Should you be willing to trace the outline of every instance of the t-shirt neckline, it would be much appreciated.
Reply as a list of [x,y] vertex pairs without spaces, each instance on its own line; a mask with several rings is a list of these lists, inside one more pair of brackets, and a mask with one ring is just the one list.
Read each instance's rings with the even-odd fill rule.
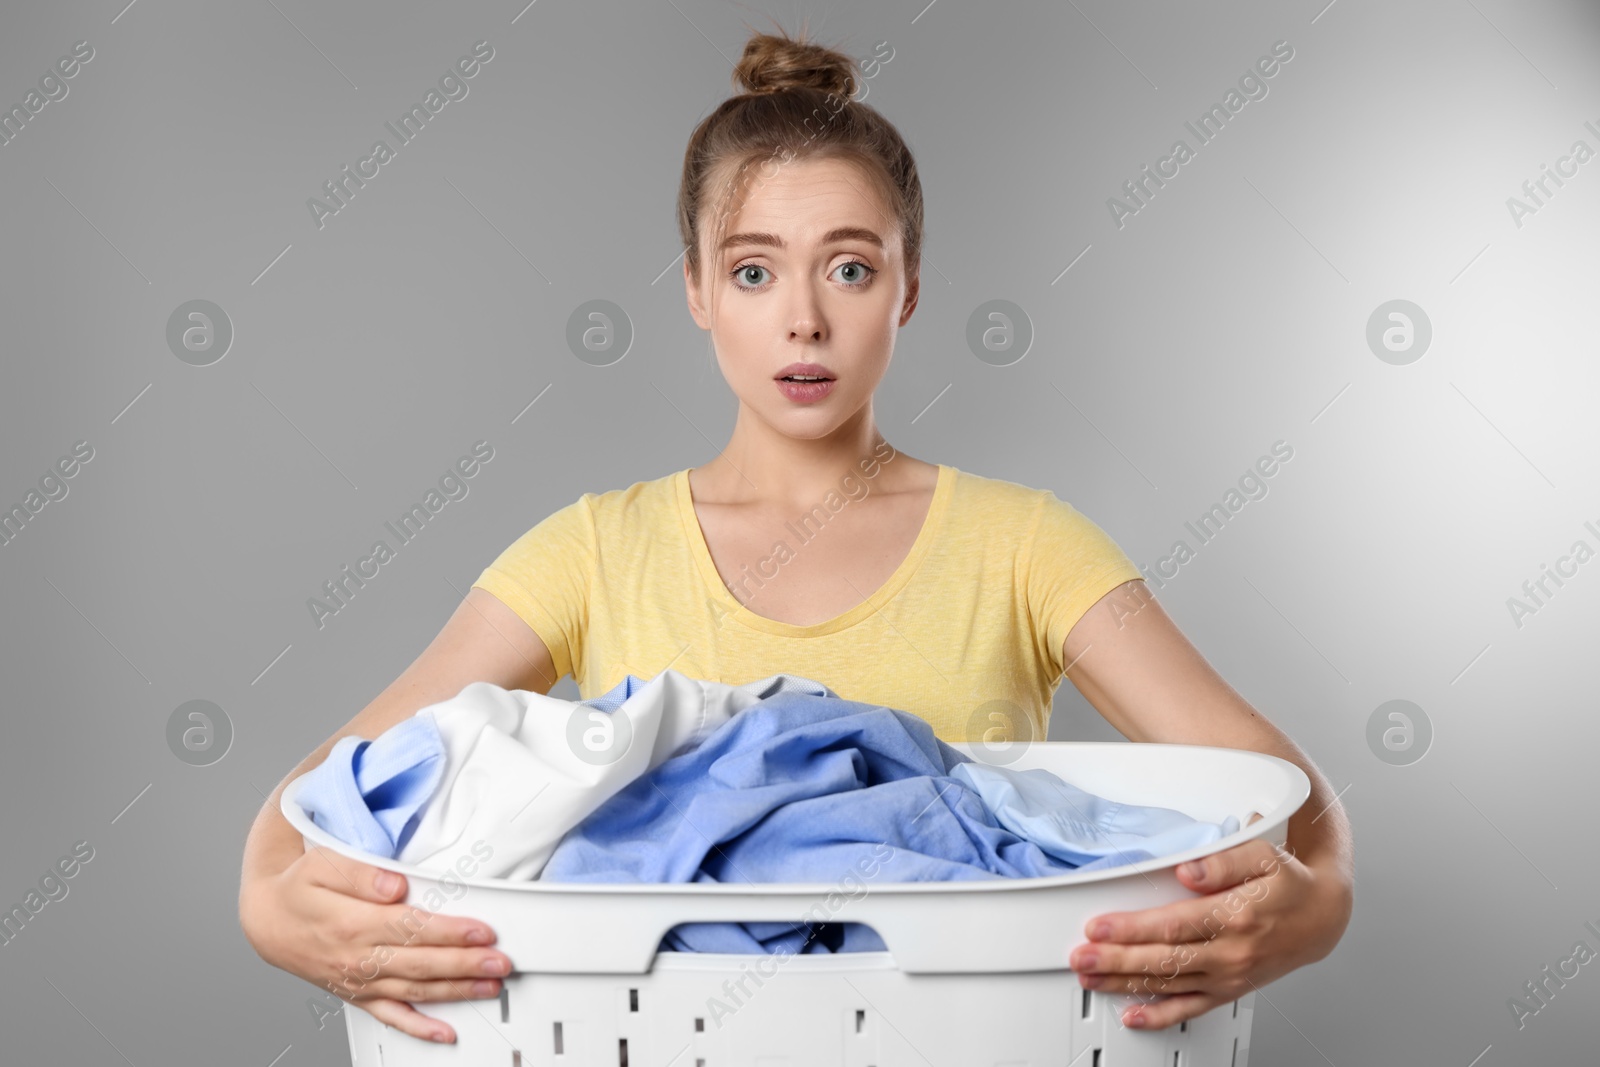
[[709,596],[734,619],[749,628],[772,634],[801,638],[826,635],[850,627],[873,614],[897,595],[917,569],[941,530],[953,489],[956,472],[954,467],[940,463],[932,499],[922,525],[908,553],[888,579],[866,599],[834,618],[807,625],[793,624],[759,615],[740,602],[726,586],[717,570],[694,509],[688,467],[673,474],[676,498],[685,536],[700,571]]

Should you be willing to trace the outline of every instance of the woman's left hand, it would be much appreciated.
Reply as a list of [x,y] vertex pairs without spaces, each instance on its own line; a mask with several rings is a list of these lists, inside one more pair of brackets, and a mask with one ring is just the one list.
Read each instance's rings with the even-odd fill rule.
[[1180,866],[1176,871],[1181,884],[1205,895],[1143,911],[1103,913],[1085,924],[1089,942],[1074,947],[1069,964],[1083,987],[1111,994],[1136,995],[1146,1003],[1130,1005],[1122,1015],[1124,1026],[1159,1030],[1202,1014],[1331,953],[1350,919],[1353,887],[1328,864],[1316,870],[1283,849],[1258,839]]

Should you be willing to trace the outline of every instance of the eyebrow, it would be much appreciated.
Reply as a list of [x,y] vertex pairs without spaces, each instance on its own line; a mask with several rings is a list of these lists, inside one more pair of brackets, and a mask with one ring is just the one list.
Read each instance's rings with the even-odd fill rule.
[[[833,229],[823,236],[821,243],[825,245],[854,240],[872,244],[881,250],[884,246],[882,238],[873,231],[861,227],[847,226]],[[765,232],[746,232],[728,235],[721,243],[721,250],[726,250],[735,246],[757,245],[768,246],[783,249],[787,247],[784,241],[777,235]]]

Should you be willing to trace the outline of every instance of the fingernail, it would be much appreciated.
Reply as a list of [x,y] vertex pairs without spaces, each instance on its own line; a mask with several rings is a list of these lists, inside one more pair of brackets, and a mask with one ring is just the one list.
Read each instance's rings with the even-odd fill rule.
[[446,1031],[440,1030],[434,1030],[429,1036],[431,1040],[440,1043],[446,1043],[448,1040],[448,1035]]
[[472,991],[476,996],[485,997],[496,994],[495,983],[487,980],[473,982]]
[[1095,952],[1085,952],[1078,957],[1078,965],[1077,969],[1080,971],[1091,971],[1099,964],[1099,958]]
[[489,939],[488,931],[481,928],[475,928],[468,931],[465,939],[468,944],[473,945],[480,945],[488,943]]
[[1131,1028],[1138,1028],[1144,1026],[1144,1017],[1141,1011],[1137,1009],[1132,1009],[1124,1018],[1124,1024]]
[[378,875],[376,879],[376,888],[381,894],[390,895],[398,890],[400,883],[397,875],[387,871]]
[[483,973],[493,975],[502,975],[506,973],[506,965],[503,959],[496,957],[492,957],[483,960],[481,964],[481,969]]
[[1105,921],[1099,921],[1094,924],[1089,931],[1089,935],[1092,940],[1106,940],[1111,934],[1111,926],[1109,922]]
[[1204,875],[1204,866],[1201,862],[1192,861],[1183,865],[1184,873],[1192,880],[1201,880]]

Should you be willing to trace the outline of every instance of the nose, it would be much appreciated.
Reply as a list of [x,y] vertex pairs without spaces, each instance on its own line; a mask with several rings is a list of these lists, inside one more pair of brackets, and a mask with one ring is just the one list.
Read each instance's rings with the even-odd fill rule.
[[790,309],[790,340],[801,339],[819,341],[824,338],[826,329],[821,301],[816,291],[810,285],[800,285],[793,289],[793,303]]

